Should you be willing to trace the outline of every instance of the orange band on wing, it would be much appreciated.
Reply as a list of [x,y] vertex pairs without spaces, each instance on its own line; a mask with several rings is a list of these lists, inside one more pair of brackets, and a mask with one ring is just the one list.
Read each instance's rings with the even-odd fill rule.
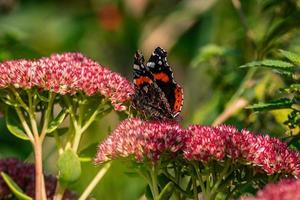
[[153,74],[155,79],[158,80],[165,82],[169,82],[169,77],[166,73],[163,72],[159,73]]
[[142,76],[136,79],[134,79],[134,84],[139,85],[137,86],[144,84],[145,83],[149,83],[150,85],[153,81],[149,78],[145,76]]
[[177,85],[177,86],[175,90],[175,101],[173,111],[176,112],[180,112],[182,108],[183,102],[183,91],[181,87]]

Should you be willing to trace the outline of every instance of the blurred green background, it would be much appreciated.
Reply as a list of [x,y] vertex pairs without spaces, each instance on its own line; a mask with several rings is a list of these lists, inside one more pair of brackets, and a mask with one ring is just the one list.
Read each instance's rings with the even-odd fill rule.
[[[168,58],[174,72],[176,81],[183,86],[185,98],[182,115],[183,119],[182,123],[186,126],[192,123],[209,124],[225,123],[234,125],[240,128],[246,128],[256,132],[267,133],[278,136],[283,136],[287,128],[282,124],[290,110],[257,113],[244,109],[246,105],[271,99],[282,95],[276,91],[286,83],[279,76],[269,70],[262,70],[258,71],[238,68],[238,66],[250,61],[277,56],[277,49],[287,49],[300,54],[299,35],[298,28],[300,24],[300,1],[290,0],[267,0],[263,1],[255,0],[244,1],[236,0],[118,0],[47,0],[43,1],[31,0],[0,0],[0,61],[11,59],[26,58],[35,58],[61,52],[72,51],[80,52],[132,80],[132,72],[133,54],[137,49],[141,49],[147,59],[154,48],[160,46],[168,50]],[[129,168],[121,162],[114,162],[112,168],[91,195],[96,199],[138,199],[142,196],[146,183],[140,178],[131,174]],[[27,160],[31,150],[30,145],[9,135],[2,118],[0,125],[0,157],[14,156]],[[81,149],[97,143],[102,139],[118,124],[119,118],[113,113],[94,124],[85,135],[81,144]],[[83,173],[82,178],[70,187],[80,193],[98,170],[96,166],[88,162],[83,164]],[[44,160],[46,172],[55,173],[56,150],[53,141],[49,138],[45,146]]]

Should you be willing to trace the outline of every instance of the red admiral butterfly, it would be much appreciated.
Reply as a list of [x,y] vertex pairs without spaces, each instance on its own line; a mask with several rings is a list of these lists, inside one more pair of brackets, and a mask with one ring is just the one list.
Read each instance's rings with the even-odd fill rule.
[[135,94],[133,95],[132,104],[134,108],[138,110],[145,115],[155,119],[172,119],[177,118],[182,109],[183,103],[183,90],[180,85],[175,82],[172,70],[169,65],[167,61],[167,53],[163,48],[157,47],[152,54],[148,61],[146,65],[144,65],[144,57],[140,52],[136,52],[134,58],[134,64],[133,68],[134,72],[134,82]]

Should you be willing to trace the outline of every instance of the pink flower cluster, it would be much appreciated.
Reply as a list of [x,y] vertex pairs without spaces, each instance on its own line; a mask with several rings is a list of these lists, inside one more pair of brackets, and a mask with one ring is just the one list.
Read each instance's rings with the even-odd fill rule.
[[300,199],[300,180],[283,180],[277,184],[271,183],[266,186],[263,190],[258,191],[255,197],[243,197],[239,199],[242,200],[295,200]]
[[[0,172],[3,172],[10,176],[22,190],[25,193],[31,197],[33,197],[35,193],[35,167],[33,164],[25,163],[21,161],[14,158],[6,158],[4,159],[0,159]],[[52,200],[54,196],[57,182],[56,176],[49,175],[45,175],[45,183],[47,199]],[[11,191],[0,174],[0,200],[9,199],[14,199]],[[67,189],[64,194],[62,200],[73,200],[78,199],[77,195],[73,192]]]
[[81,91],[88,95],[92,95],[98,93],[110,99],[116,110],[121,110],[125,108],[121,104],[128,100],[133,92],[133,88],[128,80],[116,73],[102,66],[79,53],[65,53],[63,54],[55,54],[49,57],[42,58],[35,60],[17,60],[7,61],[0,63],[0,88],[5,88],[10,86],[19,87],[26,89],[36,87],[46,90],[52,91],[63,95],[68,94],[74,94]]
[[212,159],[220,161],[227,159],[231,159],[236,162],[244,163],[259,167],[268,174],[281,173],[297,176],[300,176],[300,154],[288,148],[286,144],[277,139],[268,136],[256,135],[246,130],[240,131],[231,126],[222,125],[217,127],[193,125],[187,129],[183,129],[177,122],[171,121],[144,121],[140,119],[134,118],[125,120],[120,124],[104,142],[100,143],[97,154],[95,159],[96,163],[102,163],[106,161],[120,157],[127,157],[133,154],[137,160],[141,161],[145,158],[155,161],[166,151],[177,152],[174,155],[189,161],[194,160],[206,162]]
[[181,149],[183,145],[186,138],[186,132],[177,124],[171,121],[167,122],[153,121],[145,121],[136,118],[132,118],[123,121],[104,142],[99,145],[97,155],[95,159],[95,163],[102,163],[108,160],[117,158],[122,157],[134,156],[137,161],[143,161],[145,157],[153,161],[157,161],[160,157],[161,153],[168,151],[174,153]]
[[279,139],[269,137],[271,136],[256,135],[246,130],[239,131],[233,127],[224,125],[216,127],[210,127],[197,125],[189,126],[190,136],[185,145],[184,152],[184,157],[189,160],[194,160],[207,161],[210,159],[223,160],[227,157],[236,160],[238,159],[251,165],[260,167],[268,174],[280,173],[281,172],[298,176],[300,175],[300,155],[299,153],[288,148],[286,143],[281,142]]

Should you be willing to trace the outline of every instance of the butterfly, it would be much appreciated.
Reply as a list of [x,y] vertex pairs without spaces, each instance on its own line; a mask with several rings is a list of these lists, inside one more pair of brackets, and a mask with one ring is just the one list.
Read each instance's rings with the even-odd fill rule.
[[157,47],[151,55],[148,61],[145,66],[145,60],[141,52],[137,51],[134,56],[134,62],[133,69],[134,81],[133,79],[135,92],[132,99],[132,106],[137,110],[145,115],[153,119],[178,119],[180,113],[182,109],[184,97],[183,96],[183,90],[181,86],[174,81],[174,76],[172,70],[167,61],[167,53],[163,48]]

